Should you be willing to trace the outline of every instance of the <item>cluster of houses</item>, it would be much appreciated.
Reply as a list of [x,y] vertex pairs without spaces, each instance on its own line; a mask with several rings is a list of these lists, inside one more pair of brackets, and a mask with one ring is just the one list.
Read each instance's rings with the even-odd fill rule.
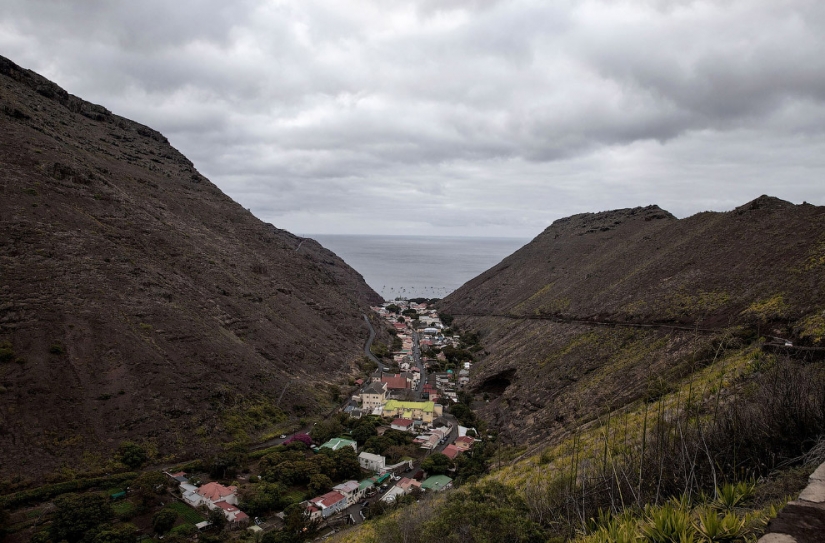
[[411,400],[413,390],[418,387],[418,380],[410,378],[403,374],[386,375],[379,369],[357,394],[352,397],[352,401],[344,408],[344,412],[355,418],[360,418],[365,415],[376,415],[384,417],[405,419],[410,422],[402,428],[396,429],[414,430],[431,425],[434,420],[443,414],[442,406],[430,400],[420,401]]
[[[188,476],[185,472],[170,473],[164,472],[167,476],[179,483],[179,488],[182,500],[193,508],[200,508],[205,507],[210,510],[220,509],[232,528],[248,524],[249,516],[238,508],[238,489],[234,486],[225,486],[215,482],[210,482],[200,486],[190,483]],[[208,525],[208,521],[198,525],[199,528]]]
[[304,502],[308,515],[311,520],[319,520],[326,519],[332,515],[358,502],[364,495],[364,489],[358,481],[350,480],[335,486],[331,491],[317,497],[311,499]]
[[[397,300],[372,309],[383,316],[402,342],[400,348],[392,353],[398,372],[389,372],[380,366],[365,382],[359,379],[360,390],[344,408],[344,412],[355,418],[367,415],[377,415],[391,420],[390,429],[416,434],[414,442],[424,449],[435,450],[447,440],[453,430],[451,425],[434,427],[435,420],[443,415],[442,405],[436,401],[441,397],[457,399],[456,390],[469,382],[469,361],[456,373],[451,370],[433,375],[423,386],[423,400],[415,400],[414,391],[419,388],[421,373],[413,359],[414,339],[412,324],[415,319],[421,347],[441,348],[458,344],[460,338],[455,335],[444,335],[445,328],[434,310],[428,309],[426,304]],[[311,519],[324,519],[378,492],[385,492],[380,500],[391,503],[416,489],[423,491],[436,491],[451,487],[452,479],[443,474],[422,480],[400,476],[402,472],[413,469],[413,462],[410,458],[389,466],[384,456],[362,451],[357,457],[362,470],[374,473],[372,477],[359,481],[348,481],[336,486],[329,492],[304,502]],[[441,451],[451,459],[472,448],[476,440],[466,435],[466,428],[459,427],[459,437]],[[357,453],[357,442],[339,436],[318,447],[337,450],[343,447],[352,447]],[[417,311],[414,318],[409,314],[402,319],[400,313],[410,309]],[[387,309],[392,303],[399,307],[399,313]]]
[[464,361],[462,369],[457,372],[450,369],[446,371],[432,374],[428,382],[423,386],[422,397],[435,400],[441,397],[450,398],[453,402],[457,401],[457,391],[467,385],[470,379],[469,375],[472,364]]
[[[363,470],[373,472],[374,475],[359,482],[352,480],[335,486],[331,491],[303,502],[310,520],[324,520],[367,497],[386,490],[392,482],[396,482],[380,499],[387,502],[391,502],[417,489],[435,491],[450,487],[451,480],[445,481],[443,476],[435,476],[422,481],[397,475],[413,468],[413,460],[408,458],[392,465],[388,465],[384,456],[361,451],[358,457],[359,464]],[[345,447],[351,447],[357,451],[357,442],[344,438],[334,438],[318,447],[336,450]]]

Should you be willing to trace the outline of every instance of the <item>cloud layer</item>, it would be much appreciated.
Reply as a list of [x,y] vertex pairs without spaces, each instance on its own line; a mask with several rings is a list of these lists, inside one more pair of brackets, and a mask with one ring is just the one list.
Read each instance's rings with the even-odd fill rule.
[[204,174],[260,218],[299,233],[399,233],[530,236],[557,218],[579,212],[656,203],[682,217],[706,209],[725,210],[765,193],[797,202],[825,203],[825,5],[815,0],[649,0],[548,2],[477,0],[422,0],[418,2],[318,1],[148,1],[144,2],[7,0],[0,16],[0,52],[45,75],[73,93],[162,131]]

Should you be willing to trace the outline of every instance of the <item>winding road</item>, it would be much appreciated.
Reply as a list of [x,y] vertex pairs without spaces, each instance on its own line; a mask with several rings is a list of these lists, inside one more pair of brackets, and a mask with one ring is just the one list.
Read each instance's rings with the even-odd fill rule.
[[370,335],[364,347],[364,351],[365,355],[377,364],[382,368],[384,368],[384,364],[371,352],[371,347],[376,335],[376,333],[373,327],[366,314],[362,314],[363,317],[370,330]]

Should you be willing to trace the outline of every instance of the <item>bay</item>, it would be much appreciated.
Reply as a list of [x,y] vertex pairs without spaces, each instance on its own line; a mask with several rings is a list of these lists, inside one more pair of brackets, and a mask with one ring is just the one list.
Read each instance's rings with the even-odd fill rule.
[[420,297],[433,298],[442,298],[473,278],[490,268],[527,243],[529,239],[509,238],[414,236],[317,235],[305,235],[314,239],[335,253],[360,273],[371,287],[387,300],[399,297],[412,298]]

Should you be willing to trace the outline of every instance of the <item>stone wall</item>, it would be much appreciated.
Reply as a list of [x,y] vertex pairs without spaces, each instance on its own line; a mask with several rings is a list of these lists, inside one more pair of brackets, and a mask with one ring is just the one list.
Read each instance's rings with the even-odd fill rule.
[[809,482],[807,486],[801,493],[798,499],[787,504],[780,512],[778,516],[769,522],[766,535],[759,539],[759,543],[818,543],[825,542],[825,463],[822,463],[809,478]]

